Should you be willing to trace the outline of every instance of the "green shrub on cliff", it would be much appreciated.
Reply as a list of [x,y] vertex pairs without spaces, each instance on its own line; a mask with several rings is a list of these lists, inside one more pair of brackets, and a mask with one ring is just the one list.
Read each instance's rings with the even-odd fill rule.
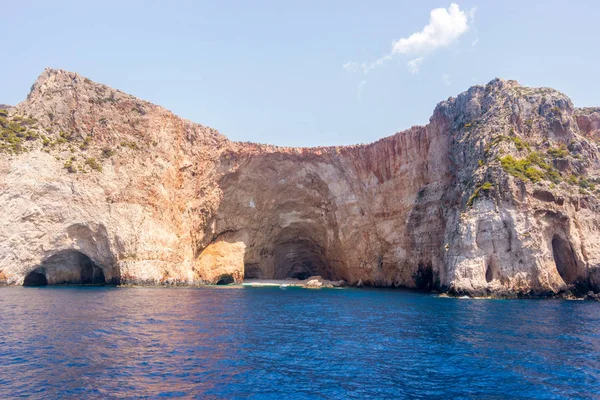
[[75,139],[75,135],[73,134],[74,133],[61,131],[59,134],[59,139],[57,139],[57,143],[60,139],[61,144],[67,141],[74,141]]
[[467,206],[470,207],[473,205],[474,200],[480,196],[481,192],[486,192],[492,189],[493,188],[493,184],[491,182],[487,181],[475,189],[473,193],[469,198],[467,202]]
[[91,137],[87,135],[79,147],[81,151],[82,150],[86,150],[89,148],[91,141]]
[[566,157],[569,153],[565,145],[563,144],[558,147],[553,147],[549,149],[548,149],[547,153],[554,158],[562,158]]
[[115,152],[115,151],[108,147],[106,147],[102,149],[102,157],[105,158],[109,158],[113,156]]
[[500,158],[501,165],[504,170],[508,173],[514,176],[523,180],[526,180],[527,178],[525,174],[525,171],[529,164],[526,160],[522,159],[520,160],[516,159],[511,155],[507,155]]
[[85,164],[94,170],[100,172],[102,171],[102,167],[100,163],[94,158],[92,157],[90,157],[85,160]]
[[[9,153],[17,154],[27,150],[23,143],[26,141],[31,141],[36,140],[39,136],[36,132],[27,128],[26,125],[30,123],[35,123],[35,120],[31,118],[24,119],[23,117],[17,115],[9,119],[7,111],[0,113],[0,150]],[[36,129],[36,127],[31,127],[31,129]]]
[[505,135],[499,135],[494,137],[491,141],[487,143],[484,150],[486,154],[490,151],[492,147],[502,142],[512,142],[515,146],[518,151],[527,150],[531,150],[530,144],[525,141],[517,136],[514,135],[514,130],[512,127],[510,130],[511,136]]
[[525,176],[534,183],[543,180],[545,175],[544,172],[536,167],[528,167],[525,171]]
[[578,185],[582,188],[584,189],[595,190],[595,186],[594,183],[591,182],[584,178],[581,178],[579,181]]
[[509,136],[509,139],[514,143],[516,148],[520,151],[526,148],[529,150],[530,148],[529,144],[524,141],[518,137],[516,136]]
[[502,167],[507,173],[524,181],[529,180],[535,183],[545,179],[557,183],[561,180],[560,173],[553,168],[550,164],[546,163],[542,157],[537,152],[533,152],[523,159],[517,159],[510,155],[507,155],[499,159]]
[[491,182],[487,181],[481,186],[481,190],[486,191],[490,190],[493,186],[493,184]]
[[63,166],[63,168],[67,170],[70,173],[74,173],[77,171],[77,167],[74,165],[75,157],[72,157],[66,161],[65,162]]

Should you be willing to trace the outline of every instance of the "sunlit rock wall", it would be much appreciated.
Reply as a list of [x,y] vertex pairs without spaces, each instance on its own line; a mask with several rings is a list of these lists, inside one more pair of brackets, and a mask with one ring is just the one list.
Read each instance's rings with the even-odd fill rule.
[[0,282],[22,285],[30,272],[42,269],[49,283],[76,282],[83,264],[71,261],[66,268],[46,268],[57,254],[80,253],[101,269],[106,282],[145,284],[197,284],[262,279],[306,278],[315,275],[352,284],[413,287],[476,294],[553,294],[570,288],[582,292],[600,289],[600,244],[597,190],[599,178],[598,109],[575,109],[567,97],[551,89],[525,88],[513,81],[496,80],[438,104],[428,125],[409,129],[368,145],[318,148],[290,148],[231,142],[214,130],[186,121],[159,107],[65,71],[47,69],[36,81],[27,100],[0,115],[3,137],[0,164],[0,202],[3,211],[0,229]]

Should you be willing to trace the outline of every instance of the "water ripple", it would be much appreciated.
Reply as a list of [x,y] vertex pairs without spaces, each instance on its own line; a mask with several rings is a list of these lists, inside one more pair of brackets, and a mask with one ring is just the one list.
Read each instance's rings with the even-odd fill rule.
[[69,287],[51,288],[4,288],[0,290],[0,398],[26,397],[31,399],[54,398],[206,398],[309,399],[368,398],[421,399],[444,398],[486,399],[522,398],[533,399],[600,398],[600,303],[585,302],[519,300],[489,301],[446,299],[411,292],[378,290],[332,290],[310,291],[298,289],[248,288],[239,290]]

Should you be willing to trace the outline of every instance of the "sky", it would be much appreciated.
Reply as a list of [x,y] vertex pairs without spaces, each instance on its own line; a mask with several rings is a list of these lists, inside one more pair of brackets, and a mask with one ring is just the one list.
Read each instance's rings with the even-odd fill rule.
[[45,67],[66,69],[164,107],[185,118],[214,128],[234,140],[290,146],[314,146],[368,143],[415,125],[426,125],[437,103],[478,84],[484,84],[496,77],[516,80],[525,85],[553,87],[568,95],[578,107],[600,105],[600,41],[600,1],[507,0],[405,1],[304,0],[248,1],[104,1],[100,2],[0,0],[1,20],[0,102],[14,105],[25,99],[30,87]]

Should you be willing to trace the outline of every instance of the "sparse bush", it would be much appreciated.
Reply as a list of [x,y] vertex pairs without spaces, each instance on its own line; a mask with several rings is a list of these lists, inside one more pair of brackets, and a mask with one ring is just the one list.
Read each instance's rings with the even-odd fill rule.
[[502,168],[508,173],[524,181],[529,180],[533,182],[538,182],[544,179],[557,183],[560,181],[560,174],[552,166],[545,162],[537,152],[532,152],[524,159],[517,159],[510,155],[505,156],[500,158]]
[[529,149],[531,149],[530,148],[529,144],[523,141],[523,140],[516,136],[510,136],[509,138],[512,140],[515,145],[516,149],[520,151],[526,148]]
[[565,145],[563,144],[562,144],[558,147],[553,147],[549,149],[548,149],[547,153],[554,158],[562,158],[566,157],[569,153]]
[[85,160],[85,164],[95,171],[102,171],[102,167],[100,163],[94,158],[92,157],[90,157]]
[[39,136],[36,132],[32,131],[27,131],[25,135],[25,139],[29,141],[36,140]]
[[[61,131],[59,134],[59,138],[62,139],[61,143],[64,143],[68,141],[74,141],[75,139],[75,135],[73,134],[74,133]],[[57,141],[58,143],[58,138]]]
[[544,176],[544,172],[536,167],[527,167],[525,171],[525,176],[534,183],[543,180]]
[[487,181],[481,186],[481,190],[486,191],[490,190],[493,186],[493,184],[491,182]]
[[578,184],[581,188],[588,189],[592,187],[590,186],[593,186],[587,179],[583,178],[581,179],[580,179]]
[[478,198],[483,190],[483,192],[485,192],[490,191],[488,190],[492,189],[493,185],[491,182],[486,181],[485,183],[475,189],[473,193],[469,198],[467,202],[467,206],[470,207],[473,205],[474,200]]
[[105,158],[109,158],[113,156],[115,152],[115,151],[110,148],[106,147],[102,149],[102,157]]
[[75,157],[71,157],[66,161],[65,162],[63,166],[69,173],[73,173],[77,172],[77,167],[74,165]]
[[79,147],[81,150],[85,150],[89,148],[91,141],[91,140],[90,136],[86,136],[82,143]]

